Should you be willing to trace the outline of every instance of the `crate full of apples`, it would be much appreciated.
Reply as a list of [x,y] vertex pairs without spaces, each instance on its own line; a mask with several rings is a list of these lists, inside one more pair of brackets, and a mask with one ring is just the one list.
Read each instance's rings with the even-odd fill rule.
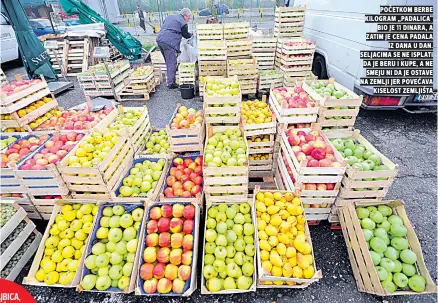
[[94,131],[83,138],[57,165],[62,177],[71,193],[73,198],[82,199],[94,198],[101,199],[108,199],[113,189],[129,167],[129,161],[132,161],[134,153],[132,144],[128,136],[121,136],[114,132],[106,130],[104,131]]
[[249,156],[247,142],[245,134],[240,127],[216,127],[208,127],[203,160],[204,190],[206,197],[213,201],[240,201],[247,199],[248,189],[248,179],[249,173],[248,162]]
[[28,157],[17,163],[15,174],[20,178],[23,185],[27,189],[27,193],[33,195],[64,195],[68,194],[68,190],[55,165],[66,156],[85,135],[71,131],[63,134],[55,134],[46,142],[31,153]]
[[216,77],[212,78],[208,77],[205,78],[206,82],[204,93],[204,116],[205,122],[209,124],[222,123],[234,124],[237,125],[240,121],[240,114],[242,98],[242,95],[237,75],[229,78],[224,78]]
[[203,157],[199,155],[193,155],[191,156],[185,156],[177,157],[171,160],[168,171],[167,171],[165,180],[161,189],[160,198],[160,202],[191,202],[201,204],[203,200],[203,183],[204,181],[202,171],[202,167]]
[[200,212],[198,204],[189,202],[181,202],[179,203],[154,203],[149,206],[146,222],[146,228],[142,238],[139,259],[139,269],[137,274],[136,295],[158,295],[181,296],[189,296],[196,290],[197,280],[197,261],[199,228]]
[[370,202],[358,201],[339,208],[338,212],[350,260],[359,291],[381,296],[406,295],[412,295],[436,293],[437,289],[435,282],[431,277],[424,262],[421,245],[408,217],[402,201],[388,201]]
[[285,189],[292,192],[300,191],[300,197],[304,207],[306,218],[310,221],[315,221],[326,220],[330,214],[331,208],[337,198],[341,184],[340,182],[336,183],[299,183],[294,175],[291,160],[287,158],[283,151],[277,160],[280,177],[282,178]]
[[206,220],[204,235],[204,246],[201,281],[201,294],[223,294],[251,292],[256,290],[256,268],[255,225],[254,206],[252,202],[238,202],[234,203],[214,202],[207,201]]
[[325,132],[331,143],[341,156],[348,164],[343,180],[338,200],[340,204],[344,203],[348,203],[348,200],[360,199],[377,200],[385,197],[398,172],[398,166],[380,152],[368,141],[361,135],[359,130],[332,130]]
[[280,123],[311,123],[316,121],[319,108],[319,103],[305,92],[303,88],[298,86],[292,87],[285,87],[271,88],[271,94],[270,92],[269,102],[277,118]]
[[262,285],[284,285],[287,287],[306,287],[322,278],[322,273],[317,268],[315,261],[311,239],[306,218],[304,215],[304,208],[298,195],[288,191],[276,191],[260,190],[260,187],[256,187],[254,194],[254,200],[255,208],[253,212],[257,219],[256,234],[256,240],[258,275],[259,280],[263,281]]
[[178,104],[169,124],[166,128],[167,134],[169,137],[170,151],[175,152],[202,152],[205,133],[205,129],[203,117],[203,111],[185,107]]
[[50,218],[53,212],[53,210],[58,200],[67,199],[67,200],[72,198],[68,195],[49,195],[37,196],[29,195],[30,205],[34,205],[33,206],[39,214],[40,215],[42,219],[47,221],[51,219]]
[[140,241],[143,235],[145,222],[144,205],[140,203],[106,203],[99,206],[96,216],[96,220],[91,233],[89,241],[84,252],[84,263],[81,269],[80,283],[77,287],[77,291],[103,292],[116,293],[129,293],[134,291],[135,283],[138,267],[138,260],[141,246]]
[[136,158],[128,162],[127,166],[129,170],[121,180],[112,194],[113,200],[128,202],[135,202],[140,200],[155,201],[159,195],[163,182],[165,182],[165,176],[168,166],[168,160],[161,158],[147,158],[139,156],[136,156]]
[[1,186],[1,193],[26,193],[26,190],[21,181],[17,177],[15,173],[15,169],[11,168],[25,158],[43,144],[50,138],[50,135],[43,135],[39,136],[33,135],[29,135],[20,138],[7,148],[3,150],[0,154],[0,162],[1,168],[0,172]]
[[80,273],[84,258],[84,254],[97,212],[98,208],[96,205],[88,202],[71,202],[67,200],[61,200],[56,203],[44,234],[28,274],[23,280],[23,284],[38,286],[69,287],[75,287],[80,281]]
[[[286,132],[281,132],[281,151],[284,153],[297,182],[302,183],[336,183],[341,182],[347,166],[347,163],[335,149],[320,129],[317,123],[313,129],[290,129]],[[289,163],[288,159],[292,160]]]

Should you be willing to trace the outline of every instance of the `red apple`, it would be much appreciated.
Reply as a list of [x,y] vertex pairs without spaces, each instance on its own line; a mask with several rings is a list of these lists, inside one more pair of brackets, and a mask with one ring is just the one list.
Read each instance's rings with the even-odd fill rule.
[[319,161],[321,167],[331,167],[332,165],[332,161],[328,159],[323,159]]
[[195,215],[195,207],[193,205],[189,204],[185,206],[184,205],[183,215],[185,219],[193,219]]
[[[317,160],[321,160],[325,158],[326,156],[326,154],[325,149],[321,148],[316,148],[311,151],[311,156]],[[304,149],[303,151],[305,152]]]
[[327,190],[327,187],[325,183],[321,183],[317,185],[317,190]]
[[183,164],[184,163],[186,167],[189,167],[187,166],[193,162],[194,161],[190,158],[186,158],[183,160]]
[[170,224],[170,218],[167,218],[161,217],[158,221],[157,227],[159,232],[165,232],[169,230]]
[[325,184],[327,185],[327,190],[334,190],[335,186],[335,183],[329,183]]
[[196,163],[200,166],[202,166],[203,158],[202,156],[198,156],[195,160]]
[[193,182],[197,185],[201,185],[203,182],[203,177],[199,176],[197,176]]
[[174,197],[174,193],[172,187],[167,187],[164,191],[164,193],[165,197],[170,198]]
[[310,155],[313,151],[313,147],[309,144],[304,144],[302,147],[302,152],[306,155]]
[[175,176],[176,173],[178,169],[175,167],[171,167],[170,170],[170,174],[171,176]]
[[310,167],[319,167],[320,165],[319,166],[319,161],[314,159],[313,159],[309,161],[307,166]]
[[184,221],[183,226],[183,232],[186,234],[191,234],[193,231],[194,225],[194,221],[190,219],[188,219]]
[[202,174],[202,166],[200,166],[198,165],[195,169],[194,171],[196,174],[201,176]]
[[300,143],[300,139],[297,135],[293,135],[289,137],[288,136],[288,141],[291,146],[296,146]]
[[185,175],[189,176],[193,171],[193,170],[187,167],[187,169],[186,167],[183,171]]

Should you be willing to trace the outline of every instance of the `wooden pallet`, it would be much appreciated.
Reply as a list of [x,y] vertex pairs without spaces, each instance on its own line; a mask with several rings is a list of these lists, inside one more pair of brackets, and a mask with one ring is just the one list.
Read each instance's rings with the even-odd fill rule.
[[224,39],[224,34],[223,25],[221,24],[197,24],[196,27],[198,43],[202,41],[220,41]]
[[249,22],[236,22],[232,23],[224,23],[223,25],[224,39],[228,41],[233,40],[241,40],[248,39],[249,37]]
[[[397,200],[393,201],[367,202],[360,202],[339,208],[339,217],[351,265],[358,289],[363,292],[381,296],[408,295],[416,295],[430,293],[436,293],[437,288],[429,273],[425,264],[420,243],[417,236],[407,215],[402,201]],[[377,207],[380,205],[386,205],[392,208],[394,214],[400,216],[404,225],[407,229],[407,238],[410,248],[415,254],[417,258],[415,266],[420,275],[425,279],[426,288],[424,292],[420,293],[407,290],[398,290],[392,293],[385,290],[382,285],[373,262],[358,218],[356,212],[356,207],[363,206],[373,206]]]
[[[107,157],[100,163],[91,168],[67,166],[70,155],[74,155],[80,143],[75,146],[66,157],[58,163],[58,169],[71,194],[74,199],[108,199],[114,187],[118,182],[120,177],[123,176],[128,168],[126,165],[133,157],[134,151],[131,140],[128,136],[121,136],[118,141],[108,153]],[[80,142],[84,142],[90,135],[90,134],[83,138]]]
[[236,40],[226,41],[226,45],[227,57],[230,58],[247,58],[251,57],[252,53],[252,42],[249,38],[244,40]]
[[218,61],[227,60],[227,43],[226,45],[224,41],[200,41],[198,44],[198,61]]
[[[222,123],[233,124],[238,125],[240,122],[241,111],[240,110],[242,98],[241,91],[239,94],[234,96],[208,96],[206,93],[204,96],[204,102],[203,106],[204,110],[204,115],[205,123],[209,124]],[[227,78],[221,78],[220,81],[225,82],[238,82],[237,76]],[[240,92],[240,86],[239,89]]]
[[[14,281],[24,267],[37,249],[43,236],[36,230],[35,224],[26,216],[26,213],[23,208],[19,206],[17,202],[9,201],[0,201],[1,202],[0,206],[6,204],[12,205],[17,211],[6,223],[0,230],[0,243],[3,243],[13,231],[17,228],[20,223],[24,222],[26,225],[14,240],[7,247],[0,255],[0,269],[2,273],[1,277],[9,280]],[[25,243],[32,234],[33,234],[35,238],[23,253],[19,261],[15,265],[13,269],[6,275],[3,275],[3,271],[9,262],[17,252],[19,252]]]
[[63,48],[64,54],[64,69],[69,76],[73,76],[80,72],[86,71],[89,67],[88,62],[90,54],[90,41],[87,37],[82,40],[65,40],[65,44]]
[[[248,178],[249,174],[248,163],[242,166],[224,167],[208,167],[208,163],[203,162],[204,187],[204,191],[207,201],[218,202],[235,202],[244,201],[247,199],[248,191]],[[234,127],[230,126],[207,126],[207,133],[204,148],[207,146],[208,139],[216,132],[222,132],[228,129],[238,128],[244,133],[242,128],[238,126]],[[249,151],[248,145],[246,151],[247,158],[249,156],[248,149]],[[247,145],[246,138],[244,143]]]

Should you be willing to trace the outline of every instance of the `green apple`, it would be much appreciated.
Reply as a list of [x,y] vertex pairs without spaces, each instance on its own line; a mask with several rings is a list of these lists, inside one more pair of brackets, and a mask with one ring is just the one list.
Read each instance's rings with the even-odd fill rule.
[[231,230],[232,229],[234,225],[234,221],[231,219],[227,219],[226,222],[228,230]]
[[106,290],[107,289],[111,286],[111,282],[112,282],[110,277],[108,276],[99,276],[96,281],[95,286],[97,290],[102,291]]
[[123,238],[123,234],[122,229],[118,228],[111,228],[109,231],[108,235],[108,239],[112,242],[117,243]]
[[105,207],[102,212],[103,216],[109,217],[113,216],[113,211],[112,207]]
[[214,256],[211,254],[205,254],[204,259],[204,264],[206,265],[210,264],[211,266],[215,260]]
[[377,252],[374,251],[370,251],[371,256],[373,263],[375,266],[379,265],[380,261],[381,261],[381,257],[380,256]]
[[251,263],[247,263],[249,262],[245,263],[244,263],[242,267],[242,271],[243,275],[248,276],[252,276],[254,272],[254,265]]
[[214,265],[208,264],[204,266],[203,270],[203,274],[206,279],[211,279],[217,276],[217,273],[214,268],[213,266]]
[[403,288],[407,286],[408,284],[408,278],[405,274],[401,273],[395,273],[393,276],[393,280],[394,284],[401,288]]
[[134,239],[130,240],[126,245],[126,248],[129,253],[135,253],[137,249],[138,243],[138,239]]
[[245,256],[243,252],[239,251],[237,251],[234,257],[234,259],[235,263],[239,265],[243,265],[245,261]]
[[124,290],[129,286],[130,282],[130,278],[127,276],[122,276],[118,281],[117,287],[122,290]]
[[91,270],[95,268],[96,268],[96,260],[97,256],[95,255],[89,255],[85,260],[85,262],[84,262],[87,269]]
[[210,292],[216,292],[221,290],[223,282],[222,281],[224,280],[219,279],[214,277],[214,278],[209,279],[206,284],[207,287]]
[[236,253],[236,248],[235,250],[234,246],[228,246],[226,247],[227,253],[227,257],[229,258],[233,258]]
[[253,277],[248,277],[243,275],[237,278],[237,285],[238,289],[248,290],[251,286],[253,281],[252,278]]
[[232,243],[236,241],[237,237],[236,233],[232,230],[228,230],[226,236],[228,243]]
[[379,277],[380,281],[384,281],[387,277],[387,272],[385,268],[384,270],[384,268],[380,266],[377,266],[375,267]]
[[122,270],[123,276],[130,277],[130,276],[132,272],[133,266],[134,264],[129,262],[125,264],[124,263]]
[[109,222],[109,227],[113,228],[117,228],[120,227],[120,222],[119,224],[120,218],[120,216],[111,216]]
[[92,248],[91,252],[95,255],[97,255],[97,256],[105,253],[106,249],[105,244],[99,242],[95,244],[92,247]]
[[411,265],[415,264],[417,260],[417,256],[416,255],[412,250],[408,249],[405,249],[400,252],[400,260],[405,263],[407,264],[411,264]]
[[228,219],[233,219],[235,217],[236,213],[237,213],[235,208],[229,207],[231,208],[227,208],[226,213]]
[[237,224],[244,224],[245,222],[245,218],[243,214],[241,213],[237,213],[235,217],[234,218],[234,223]]
[[118,264],[111,266],[111,267],[109,271],[109,277],[113,280],[119,280],[123,273],[122,274],[123,267],[119,264]]
[[424,278],[420,275],[415,275],[410,278],[409,279],[408,284],[411,289],[412,290],[416,292],[424,292],[424,291],[426,287],[426,282]]
[[111,264],[116,265],[122,262],[123,260],[123,256],[116,252],[112,252],[111,254],[110,261]]
[[393,261],[397,260],[399,256],[399,252],[394,248],[391,246],[390,245],[384,253],[385,257]]
[[380,252],[384,253],[383,252],[387,249],[387,244],[386,246],[385,241],[380,238],[376,237],[375,237],[371,239],[369,243],[370,243],[371,248],[375,251],[379,253]]
[[83,279],[80,284],[83,289],[86,290],[91,290],[95,287],[97,279],[97,277],[96,275],[88,274]]
[[215,229],[216,227],[216,220],[212,218],[208,218],[206,222],[206,227],[209,229]]
[[209,242],[205,244],[205,249],[206,253],[210,254],[214,254],[215,252],[216,246],[214,242]]
[[252,256],[250,257],[254,256],[255,252],[255,248],[253,244],[246,244],[245,247],[245,252],[247,256]]
[[218,259],[225,260],[225,259],[227,255],[227,251],[225,247],[217,246],[215,250],[214,254],[217,260]]
[[225,234],[227,230],[227,223],[223,222],[219,222],[218,224],[217,222],[216,229],[217,233],[221,234]]
[[394,268],[395,270],[395,265],[393,261],[390,259],[386,258],[382,258],[380,264],[381,267],[385,268],[387,272],[393,272]]
[[243,234],[243,228],[242,224],[234,224],[233,229],[233,230],[237,236],[239,236]]
[[126,241],[121,240],[121,241],[116,244],[116,249],[115,251],[121,255],[123,255],[127,253],[127,246],[126,248],[127,244]]
[[133,225],[134,221],[132,218],[131,214],[127,213],[126,213],[122,215],[119,222],[121,227],[126,228],[127,228]]
[[136,238],[137,234],[137,233],[134,227],[131,226],[131,227],[126,228],[123,232],[123,239],[124,241],[129,242],[131,240]]
[[216,217],[218,213],[218,209],[215,207],[211,207],[208,211],[208,216],[212,218],[216,218]]
[[207,229],[205,234],[205,238],[207,242],[215,242],[216,238],[217,238],[217,234],[215,230],[211,229]]
[[383,288],[387,291],[391,293],[395,292],[397,288],[397,286],[391,281],[386,280],[381,283]]
[[220,273],[226,271],[227,268],[224,260],[218,259],[216,259],[213,263],[212,265],[216,272]]
[[108,228],[102,227],[98,228],[98,229],[96,233],[96,238],[100,239],[104,239],[108,237],[108,232],[109,232]]
[[417,273],[414,265],[410,264],[403,263],[403,264],[399,262],[401,265],[402,270],[403,274],[404,274],[408,277],[412,277],[413,276]]
[[109,259],[108,255],[107,255],[103,253],[97,256],[95,262],[97,267],[102,268],[102,267],[106,267],[109,263]]
[[250,236],[254,234],[254,225],[250,223],[245,223],[243,227],[244,228],[244,232],[243,232],[245,236]]
[[234,242],[233,246],[237,249],[235,250],[241,252],[245,250],[245,243],[243,239],[238,239]]
[[405,237],[407,234],[407,229],[404,225],[396,224],[392,224],[390,230],[391,234],[396,237]]
[[237,289],[237,286],[233,278],[231,277],[227,277],[226,279],[225,277],[224,284],[224,289],[227,290]]
[[116,243],[114,242],[109,241],[109,242],[105,244],[106,246],[106,251],[109,252],[114,252],[116,247]]
[[217,216],[216,217],[216,221],[219,222],[226,222],[227,218],[226,214],[223,212],[218,212]]
[[215,244],[218,246],[227,246],[227,237],[225,235],[221,234],[219,234],[216,239]]

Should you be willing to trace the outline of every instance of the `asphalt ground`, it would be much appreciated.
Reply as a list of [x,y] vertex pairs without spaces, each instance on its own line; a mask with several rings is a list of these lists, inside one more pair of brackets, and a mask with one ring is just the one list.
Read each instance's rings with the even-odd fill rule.
[[[437,132],[437,114],[411,115],[401,111],[361,111],[356,123],[356,128],[361,130],[362,135],[372,143],[375,147],[399,166],[399,173],[386,198],[403,200],[409,217],[421,244],[426,265],[433,279],[437,280]],[[310,229],[317,266],[323,273],[323,279],[303,290],[281,289],[259,289],[254,293],[223,295],[201,295],[199,290],[201,273],[202,247],[199,247],[198,264],[198,288],[190,297],[139,297],[132,295],[97,293],[78,293],[73,289],[24,286],[38,302],[103,302],[107,303],[114,302],[232,302],[274,302],[278,303],[289,302],[419,302],[436,302],[436,295],[380,297],[358,292],[349,260],[344,239],[341,231],[331,231],[328,223],[324,223],[319,226],[311,226]],[[147,103],[152,125],[158,127],[165,127],[177,103],[195,107],[203,106],[199,98],[188,102],[180,98],[178,90],[168,90],[162,83]],[[84,102],[84,96],[76,82],[75,89],[57,96],[58,103],[65,109]],[[2,67],[10,79],[16,74],[25,74],[24,69],[10,64]],[[20,283],[29,270],[31,262],[29,262],[15,282]],[[124,106],[142,106],[144,103],[124,102]],[[44,232],[45,222],[37,222],[40,231]],[[203,225],[199,239],[203,238]]]

